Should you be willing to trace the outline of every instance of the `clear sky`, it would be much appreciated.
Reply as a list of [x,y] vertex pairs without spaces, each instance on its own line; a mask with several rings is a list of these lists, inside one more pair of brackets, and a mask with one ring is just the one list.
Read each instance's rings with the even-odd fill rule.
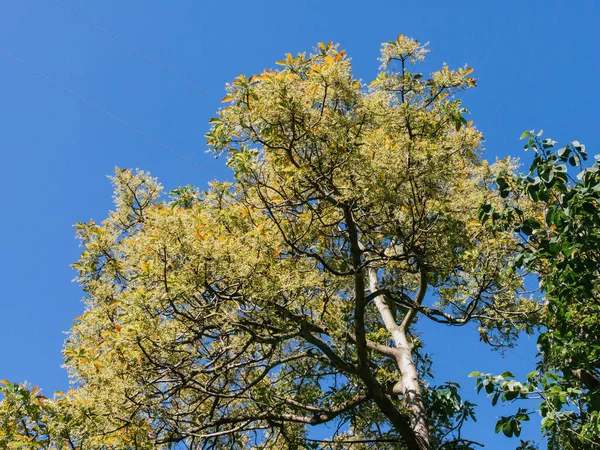
[[[0,191],[6,196],[0,223],[2,256],[0,260],[1,303],[0,324],[0,378],[40,385],[47,395],[68,385],[67,373],[60,368],[63,334],[82,311],[81,290],[71,281],[76,274],[69,268],[80,252],[72,224],[91,219],[102,220],[112,205],[108,176],[115,166],[148,169],[169,190],[189,183],[205,188],[209,179],[231,177],[223,161],[207,155],[204,135],[224,93],[224,85],[240,73],[249,75],[270,67],[287,52],[309,51],[320,41],[338,41],[353,59],[355,74],[367,81],[377,73],[379,45],[401,33],[430,43],[431,51],[423,71],[433,70],[446,61],[452,68],[468,63],[479,80],[479,87],[462,96],[476,126],[485,133],[488,160],[509,155],[524,156],[518,139],[523,129],[540,128],[560,143],[573,138],[587,144],[589,152],[595,155],[594,136],[598,126],[600,59],[598,54],[600,5],[593,0],[485,1],[398,0],[390,1],[296,1],[102,0],[1,0],[0,13]],[[436,329],[435,333],[422,336],[436,360],[435,370],[439,381],[456,380],[462,384],[466,395],[480,404],[480,422],[470,428],[469,436],[487,443],[490,449],[514,448],[515,443],[492,433],[497,416],[510,413],[509,409],[491,408],[487,399],[473,395],[473,381],[465,377],[472,370],[528,372],[535,354],[535,342],[526,340],[504,359],[479,344],[473,330]],[[107,115],[3,53],[7,52],[113,115]],[[188,163],[120,122],[115,117],[199,165]],[[523,435],[537,436],[535,423]]]

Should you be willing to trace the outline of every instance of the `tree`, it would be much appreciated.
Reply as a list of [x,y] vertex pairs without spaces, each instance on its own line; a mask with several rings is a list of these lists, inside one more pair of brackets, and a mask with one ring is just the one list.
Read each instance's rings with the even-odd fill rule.
[[[501,377],[476,373],[479,389],[485,387],[487,392],[504,401],[534,397],[540,399],[539,412],[542,417],[542,430],[548,435],[548,449],[585,449],[600,448],[600,296],[598,288],[600,280],[600,216],[598,205],[600,198],[600,166],[597,161],[585,169],[582,164],[587,158],[585,147],[576,140],[557,150],[553,149],[556,142],[548,138],[542,139],[542,132],[525,131],[521,138],[528,140],[524,148],[535,153],[528,175],[502,174],[496,179],[505,204],[500,208],[487,204],[482,207],[481,217],[492,229],[511,230],[521,234],[522,246],[513,263],[514,270],[525,270],[539,277],[546,304],[543,321],[544,326],[538,340],[540,359],[536,370],[529,374],[526,381],[519,382],[510,374]],[[497,427],[509,435],[521,427],[521,421],[530,419],[528,410],[519,408],[517,414],[502,418]],[[544,215],[537,220],[525,216],[519,205],[525,201],[539,204]],[[570,175],[569,169],[577,171],[576,177]]]
[[[225,154],[236,179],[233,183],[214,183],[201,196],[190,186],[173,192],[171,200],[162,200],[160,184],[146,173],[117,170],[114,179],[116,208],[103,223],[78,223],[78,234],[86,248],[76,266],[86,297],[87,310],[75,323],[63,351],[76,386],[57,402],[45,401],[41,414],[65,424],[55,435],[18,433],[31,441],[43,439],[80,448],[156,448],[182,444],[194,448],[308,448],[471,449],[477,444],[461,436],[462,423],[474,416],[473,404],[461,400],[457,383],[431,385],[431,362],[420,341],[419,319],[455,326],[476,323],[485,342],[500,346],[537,321],[538,303],[520,295],[523,275],[507,268],[519,242],[511,232],[491,231],[478,221],[478,205],[486,201],[501,206],[494,191],[495,169],[479,159],[481,135],[466,119],[456,93],[476,84],[469,67],[451,71],[447,66],[427,77],[409,69],[424,59],[427,49],[414,40],[402,36],[382,46],[382,71],[368,88],[352,76],[349,58],[336,45],[320,43],[315,54],[287,55],[280,70],[235,79],[207,137],[215,155]],[[330,437],[316,440],[309,427],[329,423]],[[0,421],[14,421],[14,411],[7,396],[0,412]],[[73,408],[79,413],[63,414],[59,408]]]

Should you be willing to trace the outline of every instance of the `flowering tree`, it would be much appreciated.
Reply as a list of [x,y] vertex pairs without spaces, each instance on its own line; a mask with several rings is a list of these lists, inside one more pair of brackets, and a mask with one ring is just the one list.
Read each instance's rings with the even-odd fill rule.
[[[494,190],[496,169],[479,160],[481,135],[465,118],[457,93],[476,84],[468,67],[452,70],[445,66],[427,77],[412,70],[427,52],[416,40],[401,36],[382,45],[382,71],[368,87],[353,77],[349,58],[337,46],[320,44],[314,54],[287,55],[278,69],[250,77],[239,76],[227,89],[226,105],[212,121],[208,144],[218,156],[224,154],[235,175],[234,183],[215,183],[203,194],[190,186],[173,192],[170,200],[160,199],[161,186],[146,173],[117,170],[114,181],[116,208],[103,223],[77,224],[85,250],[76,266],[88,307],[72,329],[63,350],[75,387],[59,399],[41,401],[40,414],[27,412],[32,397],[6,393],[0,411],[1,439],[49,442],[81,448],[155,448],[183,445],[192,448],[379,448],[421,450],[439,448],[468,449],[477,444],[461,436],[462,424],[474,415],[473,404],[461,400],[457,383],[433,385],[429,376],[431,362],[420,341],[419,320],[429,320],[447,327],[476,323],[485,342],[502,346],[537,320],[538,303],[520,296],[521,276],[507,266],[519,243],[513,233],[487,229],[478,219],[478,204],[502,204]],[[317,440],[310,427],[328,423],[329,436]],[[62,425],[52,432],[46,422]],[[15,422],[15,414],[28,419]]]

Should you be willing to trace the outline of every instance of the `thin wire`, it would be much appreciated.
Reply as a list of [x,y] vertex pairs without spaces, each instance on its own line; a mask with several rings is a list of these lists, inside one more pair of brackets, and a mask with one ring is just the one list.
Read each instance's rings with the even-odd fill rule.
[[86,98],[62,84],[52,78],[31,65],[10,53],[2,48],[0,48],[0,52],[4,54],[50,82],[88,104],[124,126],[137,133],[157,145],[193,166],[201,170],[211,176],[216,178],[216,175],[167,146],[156,139],[118,117]]
[[215,99],[219,99],[217,96],[207,91],[196,83],[169,66],[153,58],[141,50],[137,48],[90,20],[82,16],[78,13],[56,0],[50,0],[80,20],[93,27],[105,34],[115,41],[141,56],[150,62],[160,67],[198,90],[204,94]]

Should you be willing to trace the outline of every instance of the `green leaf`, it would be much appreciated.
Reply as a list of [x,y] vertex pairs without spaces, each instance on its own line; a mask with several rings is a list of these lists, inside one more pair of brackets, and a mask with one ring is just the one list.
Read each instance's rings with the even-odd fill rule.
[[524,139],[528,137],[532,136],[532,132],[528,130],[526,131],[524,131],[520,137],[520,140]]
[[507,437],[512,437],[513,435],[513,429],[512,424],[510,420],[506,420],[503,424],[502,426],[502,430],[503,434]]
[[555,214],[555,210],[554,208],[550,208],[547,212],[545,217],[547,226],[551,226],[554,224]]
[[575,166],[579,165],[580,161],[580,159],[578,155],[577,154],[573,154],[569,157],[568,161],[571,166]]
[[503,419],[499,419],[501,420],[498,420],[495,426],[495,432],[496,434],[500,432],[502,429],[504,423]]
[[557,152],[558,157],[563,161],[567,161],[571,152],[571,148],[567,145],[567,146],[560,149]]
[[585,202],[582,204],[582,208],[583,208],[585,212],[592,214],[597,213],[598,211],[597,207],[592,203],[590,202]]
[[518,420],[514,419],[510,421],[511,425],[511,428],[513,432],[516,437],[519,437],[521,432],[521,424]]
[[497,403],[500,397],[500,392],[496,392],[493,396],[492,401],[492,406],[496,406]]
[[520,392],[515,390],[513,391],[509,391],[505,393],[505,399],[508,401],[512,400],[518,397],[520,393]]

